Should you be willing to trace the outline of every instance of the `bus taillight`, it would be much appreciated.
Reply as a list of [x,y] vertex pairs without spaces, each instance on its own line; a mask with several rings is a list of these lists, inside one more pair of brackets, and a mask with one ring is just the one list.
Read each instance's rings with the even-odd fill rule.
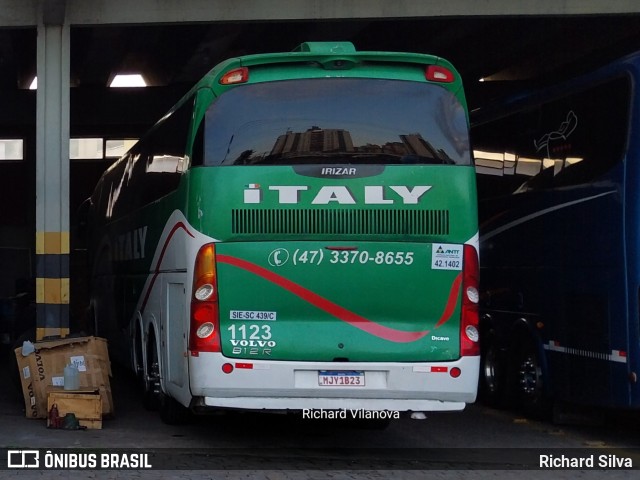
[[425,74],[425,78],[430,81],[436,82],[447,83],[451,83],[455,81],[455,77],[452,71],[442,66],[434,65],[429,65],[426,69]]
[[201,352],[220,352],[219,315],[217,284],[215,265],[215,245],[211,243],[203,246],[198,252],[195,263],[191,304],[191,319],[189,343],[189,349],[192,356],[196,356]]
[[460,337],[461,340],[460,351],[461,356],[480,356],[479,335],[478,327],[479,323],[478,305],[479,297],[478,289],[479,285],[479,266],[478,255],[475,248],[470,245],[464,245],[464,265],[463,282],[462,315]]
[[246,67],[239,67],[241,68],[233,69],[226,73],[220,78],[219,83],[222,85],[231,85],[243,83],[247,82],[249,78],[249,69]]

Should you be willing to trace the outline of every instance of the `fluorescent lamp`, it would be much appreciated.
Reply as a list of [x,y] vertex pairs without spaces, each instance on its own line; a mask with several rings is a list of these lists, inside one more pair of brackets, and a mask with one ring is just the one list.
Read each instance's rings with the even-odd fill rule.
[[142,75],[140,74],[117,74],[113,79],[109,87],[119,88],[117,87],[146,87],[147,85]]

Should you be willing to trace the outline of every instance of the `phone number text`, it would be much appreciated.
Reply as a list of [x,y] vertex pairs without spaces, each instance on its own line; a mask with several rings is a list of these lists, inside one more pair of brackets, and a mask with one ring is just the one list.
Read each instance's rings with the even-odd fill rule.
[[302,264],[319,265],[325,262],[339,265],[352,264],[395,265],[402,265],[407,266],[414,263],[414,252],[378,251],[374,252],[354,250],[331,250],[326,254],[322,249],[314,250],[305,250],[297,249],[293,255],[293,261],[294,265]]

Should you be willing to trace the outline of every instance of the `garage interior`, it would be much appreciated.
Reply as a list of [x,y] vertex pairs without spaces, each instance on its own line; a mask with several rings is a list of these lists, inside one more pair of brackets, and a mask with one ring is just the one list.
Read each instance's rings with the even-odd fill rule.
[[[596,2],[590,15],[545,14],[543,1],[536,15],[467,15],[371,18],[288,19],[188,22],[173,23],[170,18],[144,24],[70,25],[69,122],[70,149],[68,198],[71,237],[69,319],[70,331],[81,329],[86,301],[86,277],[83,273],[85,249],[74,237],[79,206],[90,194],[100,175],[116,158],[128,141],[137,139],[201,77],[218,62],[232,56],[275,51],[289,51],[304,41],[352,41],[358,50],[410,51],[444,56],[456,66],[463,78],[470,110],[477,109],[502,96],[556,82],[594,68],[640,48],[640,8],[629,7],[616,13],[605,12],[606,1]],[[3,26],[0,15],[0,239],[0,344],[10,348],[24,331],[34,327],[33,305],[36,273],[37,161],[37,91],[31,86],[37,74],[38,30],[37,26]],[[113,88],[109,85],[118,74],[140,74],[148,86]]]

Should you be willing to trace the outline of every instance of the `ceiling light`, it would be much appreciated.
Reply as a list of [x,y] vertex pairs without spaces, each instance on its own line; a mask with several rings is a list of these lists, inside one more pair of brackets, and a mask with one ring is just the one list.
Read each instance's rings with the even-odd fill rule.
[[142,75],[140,74],[117,74],[113,79],[109,87],[146,87],[147,85]]
[[32,90],[36,90],[37,88],[37,77],[38,76],[34,77],[30,85],[29,84],[29,89]]

